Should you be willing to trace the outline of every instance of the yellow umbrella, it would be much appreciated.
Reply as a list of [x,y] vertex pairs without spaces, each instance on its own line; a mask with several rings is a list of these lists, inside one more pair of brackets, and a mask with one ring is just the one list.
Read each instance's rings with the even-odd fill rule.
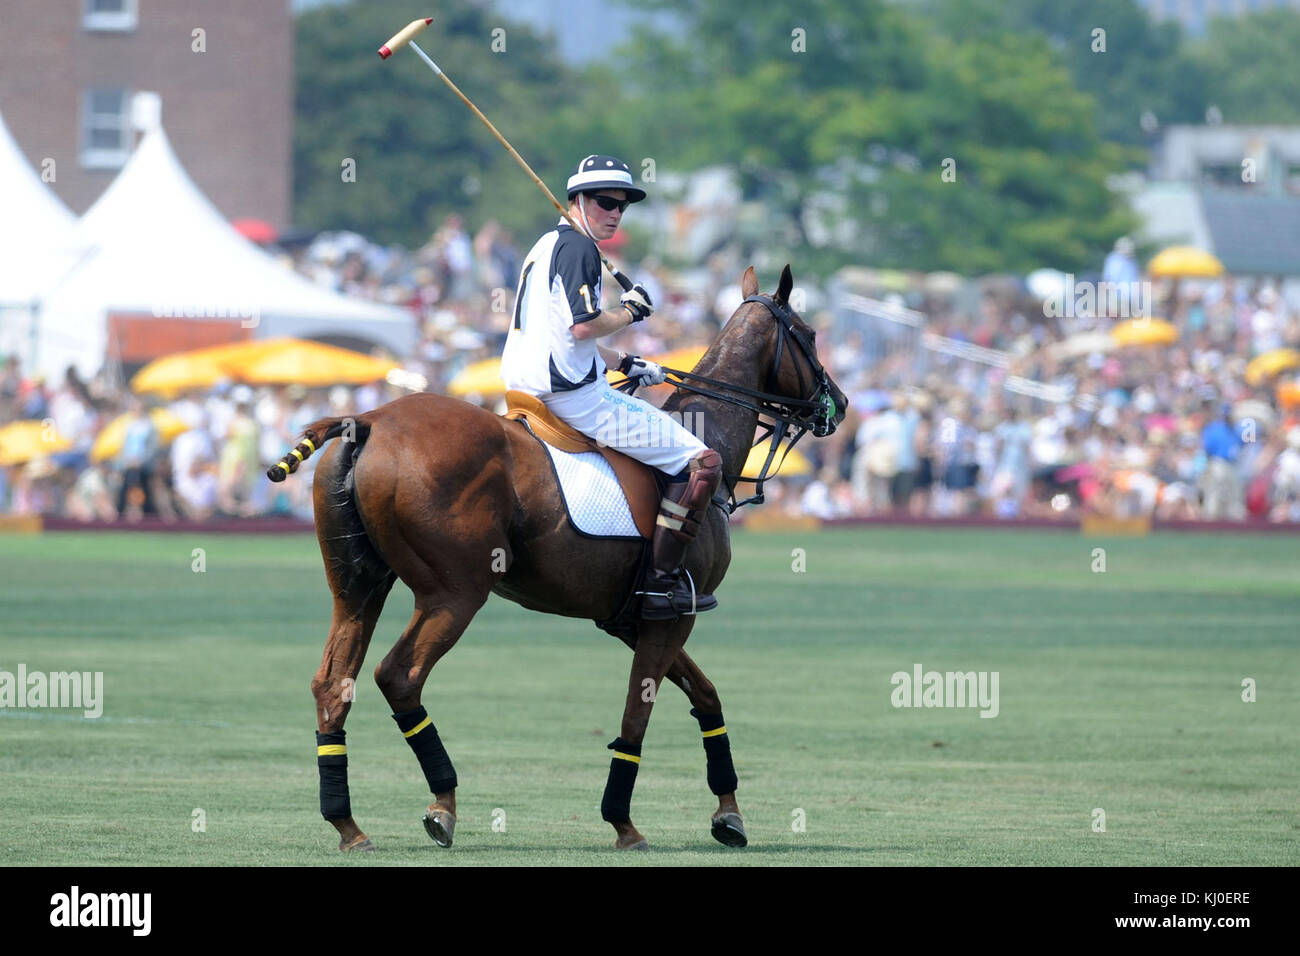
[[292,384],[314,387],[342,384],[362,384],[384,378],[397,364],[349,350],[293,337],[262,340],[250,340],[165,356],[146,365],[131,381],[131,389],[137,392],[158,392],[169,396],[192,388],[209,388],[224,379],[255,385]]
[[[116,417],[104,427],[97,436],[90,453],[91,460],[97,462],[116,457],[120,453],[132,416],[127,413]],[[168,445],[178,436],[188,430],[190,426],[166,408],[155,408],[150,413],[150,417],[158,431],[162,445]]]
[[20,464],[36,458],[72,449],[72,442],[57,433],[54,427],[38,420],[26,420],[14,422],[0,428],[0,466]]
[[253,385],[297,385],[309,387],[319,387],[342,384],[359,385],[383,379],[398,363],[373,357],[354,351],[308,340],[285,338],[249,344],[248,348],[228,354],[221,361],[229,370],[231,379]]
[[501,361],[499,357],[493,357],[476,362],[462,369],[447,386],[447,394],[461,398],[471,394],[477,394],[484,397],[497,397],[505,395],[506,387],[500,376],[500,367]]
[[[786,456],[782,465],[782,457],[785,452],[783,447],[778,449],[772,463],[772,474],[780,477],[810,475],[814,471],[810,460],[796,450],[791,450]],[[742,475],[753,478],[758,476],[769,454],[771,445],[770,439],[752,449],[742,469]]]
[[138,393],[159,393],[171,396],[190,389],[209,388],[220,380],[233,378],[228,363],[233,358],[246,357],[278,340],[246,341],[210,347],[164,356],[149,363],[132,378],[129,388]]
[[1110,331],[1111,338],[1119,347],[1167,345],[1177,342],[1180,336],[1177,328],[1166,320],[1159,318],[1137,318],[1118,323]]
[[1279,348],[1264,353],[1251,360],[1245,371],[1245,379],[1250,386],[1257,386],[1284,371],[1300,367],[1300,351],[1289,348]]
[[1154,257],[1148,264],[1148,272],[1153,277],[1217,277],[1224,273],[1224,266],[1215,256],[1208,252],[1193,247],[1176,246],[1165,249]]

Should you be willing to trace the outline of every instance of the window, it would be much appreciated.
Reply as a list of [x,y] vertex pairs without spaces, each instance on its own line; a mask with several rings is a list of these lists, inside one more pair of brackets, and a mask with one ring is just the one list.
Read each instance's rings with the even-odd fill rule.
[[83,0],[83,27],[90,31],[130,31],[136,29],[138,18],[138,0]]
[[129,96],[125,89],[100,89],[88,89],[83,96],[81,162],[83,167],[94,169],[116,169],[125,164],[130,152]]

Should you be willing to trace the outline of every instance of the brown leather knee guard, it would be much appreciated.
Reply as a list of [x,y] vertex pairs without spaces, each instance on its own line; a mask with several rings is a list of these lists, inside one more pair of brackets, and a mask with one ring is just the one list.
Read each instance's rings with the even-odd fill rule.
[[689,462],[689,476],[686,481],[670,485],[667,495],[662,500],[657,523],[667,529],[677,538],[687,544],[697,535],[702,514],[707,508],[720,483],[722,475],[722,461],[719,453],[711,449],[705,449]]

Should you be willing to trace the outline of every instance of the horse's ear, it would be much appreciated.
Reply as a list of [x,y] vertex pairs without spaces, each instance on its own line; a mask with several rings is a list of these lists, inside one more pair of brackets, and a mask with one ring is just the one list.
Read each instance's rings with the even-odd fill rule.
[[747,268],[742,277],[741,284],[741,291],[746,299],[758,293],[758,282],[752,265]]
[[777,291],[772,301],[782,304],[788,304],[790,294],[793,288],[793,279],[789,264],[786,264],[781,274]]

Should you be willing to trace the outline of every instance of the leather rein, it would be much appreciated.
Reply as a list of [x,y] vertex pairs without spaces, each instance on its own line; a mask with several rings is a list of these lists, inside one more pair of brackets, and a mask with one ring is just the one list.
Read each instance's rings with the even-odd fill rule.
[[[747,504],[761,504],[764,500],[763,483],[778,474],[790,450],[810,430],[819,438],[833,432],[838,411],[831,395],[829,379],[808,336],[794,325],[791,311],[768,296],[755,295],[745,298],[742,304],[754,302],[763,305],[779,324],[775,356],[767,378],[767,393],[661,365],[666,374],[677,380],[668,382],[681,389],[748,409],[774,421],[761,425],[766,431],[757,438],[754,447],[771,438],[768,455],[758,476],[723,475],[729,494],[725,505],[729,515]],[[809,399],[792,399],[775,392],[782,357],[787,345],[787,338],[792,339],[804,356],[809,366],[816,389]],[[754,483],[756,493],[740,501],[736,501],[735,486],[741,483]],[[779,445],[792,432],[775,473],[769,473]],[[795,362],[799,393],[804,391],[804,369]],[[637,384],[630,379],[617,387],[632,392]],[[719,393],[719,388],[738,393],[740,397]],[[697,382],[709,387],[700,387],[689,382]]]

